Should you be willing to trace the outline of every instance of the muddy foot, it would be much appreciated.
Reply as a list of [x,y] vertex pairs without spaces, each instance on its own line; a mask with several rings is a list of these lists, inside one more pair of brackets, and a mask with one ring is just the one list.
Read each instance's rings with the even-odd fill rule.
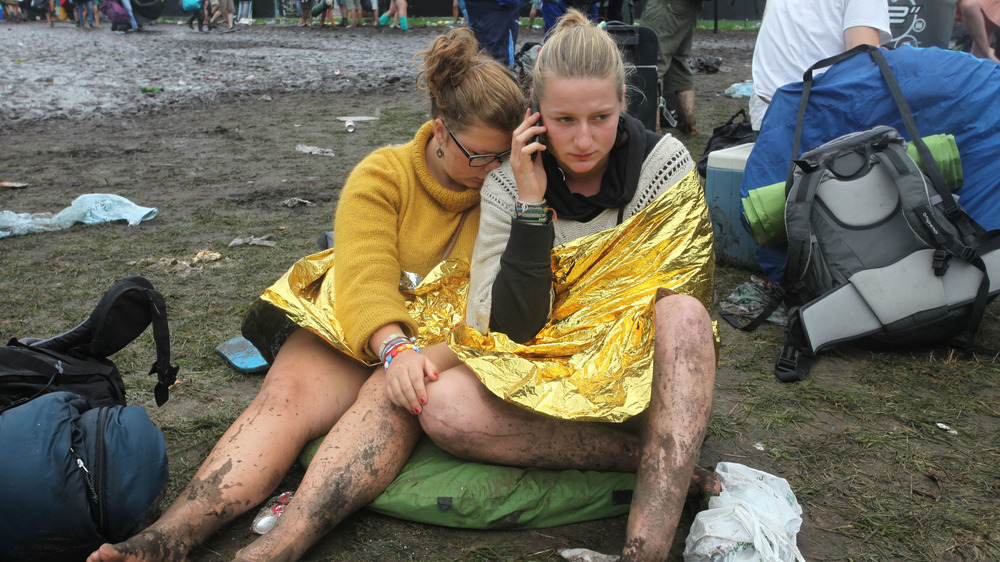
[[104,544],[87,558],[87,562],[179,562],[186,559],[186,548],[177,541],[157,531],[147,530],[121,543],[115,544]]
[[709,499],[714,496],[718,496],[722,490],[721,482],[718,476],[714,471],[695,466],[688,492],[688,503],[694,507],[696,512],[704,510],[708,508]]

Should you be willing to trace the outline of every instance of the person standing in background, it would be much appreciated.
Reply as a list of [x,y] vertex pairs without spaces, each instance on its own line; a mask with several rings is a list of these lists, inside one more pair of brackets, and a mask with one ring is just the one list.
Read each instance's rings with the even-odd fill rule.
[[466,0],[467,20],[481,46],[492,55],[494,59],[508,67],[513,65],[514,50],[517,43],[519,26],[519,2],[515,0]]
[[[312,21],[312,0],[299,0],[300,6],[300,20],[299,27],[311,27]],[[221,5],[227,0],[220,0],[220,13],[222,12]],[[321,24],[323,23],[321,19]]]
[[702,0],[649,0],[642,13],[642,24],[654,30],[658,39],[657,71],[661,78],[662,92],[673,92],[677,99],[680,107],[681,118],[677,126],[680,132],[694,136],[698,134],[695,117],[694,85],[693,72],[688,62],[692,54],[692,45],[694,32],[702,7]]
[[801,81],[804,72],[815,63],[863,44],[879,45],[891,39],[888,3],[869,0],[771,0],[767,3],[753,53],[752,70],[754,92],[749,103],[751,119],[754,130],[759,130],[768,105],[775,91],[783,85]]
[[409,30],[407,19],[407,0],[391,0],[389,9],[378,18],[377,25],[381,27],[388,24],[390,17],[393,18],[392,28],[397,27],[397,22],[399,28],[405,31]]

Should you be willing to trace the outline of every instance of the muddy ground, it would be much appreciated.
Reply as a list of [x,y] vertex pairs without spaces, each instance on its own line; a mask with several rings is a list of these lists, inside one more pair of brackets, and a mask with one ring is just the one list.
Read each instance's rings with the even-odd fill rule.
[[[37,23],[0,26],[0,180],[28,186],[0,188],[0,208],[23,212],[59,211],[81,193],[116,193],[160,211],[156,218],[139,226],[102,225],[0,240],[2,263],[16,265],[4,273],[0,337],[46,335],[74,324],[113,280],[129,272],[147,275],[168,296],[176,362],[182,365],[182,380],[166,407],[149,411],[165,432],[172,461],[168,499],[177,493],[217,436],[256,392],[260,379],[235,374],[212,352],[215,345],[239,333],[239,320],[248,303],[298,257],[316,250],[316,236],[331,226],[339,188],[353,165],[376,146],[407,141],[426,115],[427,102],[414,88],[413,54],[427,45],[442,28],[416,28],[408,33],[372,29],[303,29],[290,25],[258,25],[230,33],[198,33],[169,21],[129,35],[77,29],[64,21],[52,27]],[[862,472],[872,479],[893,473],[892,463],[876,459],[873,466],[853,466],[835,474],[836,489],[811,486],[810,460],[789,461],[788,449],[770,448],[773,441],[801,432],[827,441],[850,425],[849,420],[820,412],[816,421],[788,426],[747,406],[747,393],[778,386],[769,375],[780,332],[772,326],[751,337],[724,328],[715,419],[731,420],[714,425],[701,457],[703,465],[732,460],[787,477],[803,490],[804,522],[798,543],[807,559],[884,559],[885,551],[852,525],[851,502],[832,505]],[[622,549],[626,517],[543,530],[514,532],[457,530],[404,522],[361,511],[310,551],[307,560],[490,560],[553,559],[555,548],[586,546],[606,553]],[[720,95],[730,84],[749,79],[754,34],[746,32],[713,34],[705,30],[697,35],[695,55],[722,57],[722,72],[696,76],[700,137],[680,137],[697,157],[712,129],[746,102]],[[812,379],[825,391],[842,390],[867,371],[867,352],[848,352],[816,367]],[[223,530],[195,553],[195,560],[227,560],[250,541],[249,514]],[[723,296],[751,272],[720,267],[718,293]],[[119,360],[128,372],[141,372],[150,352],[147,347]],[[149,404],[148,379],[129,379],[133,403]],[[277,246],[229,246],[236,237],[268,235]],[[379,117],[347,133],[339,116]],[[949,559],[949,544],[927,544],[927,559]],[[191,262],[200,250],[219,252],[223,258],[210,264]],[[297,144],[330,149],[333,157],[296,151]],[[282,203],[293,196],[313,203],[292,208]],[[522,29],[521,41],[540,40],[539,32]],[[293,471],[282,486],[291,489],[301,473]],[[674,548],[678,556],[687,530],[683,525]],[[154,94],[141,93],[144,87],[163,88]],[[997,418],[985,417],[995,433]]]

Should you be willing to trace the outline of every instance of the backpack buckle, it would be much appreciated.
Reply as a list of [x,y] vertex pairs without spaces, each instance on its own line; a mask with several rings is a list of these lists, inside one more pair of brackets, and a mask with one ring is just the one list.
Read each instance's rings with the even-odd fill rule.
[[800,351],[792,346],[788,345],[783,345],[775,364],[775,375],[783,382],[801,381],[803,377],[797,370],[800,355]]
[[932,266],[936,277],[944,276],[950,265],[949,262],[950,256],[945,250],[939,249],[934,251]]
[[970,263],[978,257],[978,253],[973,247],[967,246],[963,246],[958,256],[963,260]]

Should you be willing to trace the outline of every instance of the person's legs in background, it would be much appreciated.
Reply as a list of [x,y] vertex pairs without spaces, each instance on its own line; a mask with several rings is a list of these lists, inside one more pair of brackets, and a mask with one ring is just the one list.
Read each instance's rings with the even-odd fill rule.
[[528,28],[535,28],[534,22],[536,18],[539,14],[541,7],[541,0],[532,0],[530,9],[529,13],[529,17]]
[[681,118],[677,126],[680,131],[693,136],[698,134],[695,117],[693,72],[687,61],[691,55],[693,35],[702,7],[702,0],[649,0],[643,11],[642,20],[644,25],[654,30],[658,38],[657,69],[662,81],[662,92],[673,92],[677,99],[680,107]]
[[988,59],[999,62],[991,46],[991,39],[986,30],[986,18],[982,11],[980,0],[959,0],[958,5],[964,27],[973,41],[970,52],[976,57]]
[[[204,5],[205,17],[209,30],[215,29],[215,22],[218,15],[218,0],[206,0]],[[297,1],[295,5],[298,5]]]
[[[340,21],[338,25],[342,27],[347,25],[348,19],[348,12],[345,0],[336,0],[335,3],[339,12],[340,16]],[[331,25],[333,24],[333,20],[331,16]]]
[[[311,27],[312,19],[312,0],[299,0],[300,8],[300,20],[299,27]],[[220,0],[220,12],[225,13],[222,8],[222,3],[226,0]]]
[[138,30],[141,28],[135,19],[133,12],[132,6],[130,0],[122,0],[121,4],[124,6],[129,15],[130,23],[132,30]]

